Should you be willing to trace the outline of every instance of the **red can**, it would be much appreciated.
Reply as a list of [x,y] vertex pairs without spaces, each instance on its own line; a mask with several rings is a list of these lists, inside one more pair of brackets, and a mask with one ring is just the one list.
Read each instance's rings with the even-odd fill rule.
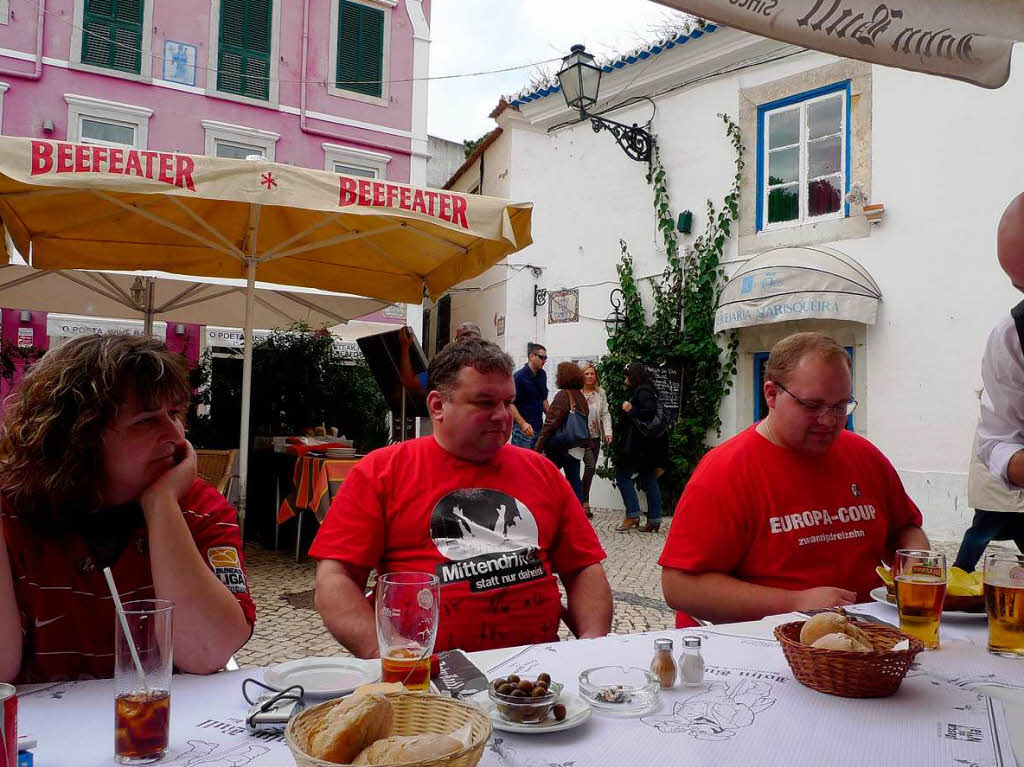
[[17,699],[15,686],[0,682],[0,755],[2,759],[1,767],[17,767],[17,744],[18,740],[17,719]]

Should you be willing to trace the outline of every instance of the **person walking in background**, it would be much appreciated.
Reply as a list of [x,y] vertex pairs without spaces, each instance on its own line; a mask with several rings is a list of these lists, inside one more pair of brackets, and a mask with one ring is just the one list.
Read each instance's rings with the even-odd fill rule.
[[528,362],[514,374],[516,396],[511,409],[514,421],[511,441],[513,445],[533,449],[543,424],[544,416],[549,411],[547,380],[543,368],[547,359],[546,349],[541,344],[528,343]]
[[[664,448],[664,429],[657,393],[651,384],[647,368],[642,363],[631,363],[626,368],[626,384],[630,393],[630,399],[622,404],[624,427],[622,447],[616,469],[616,479],[626,510],[626,517],[616,529],[620,533],[636,528],[641,532],[659,532],[662,515],[662,501],[657,480],[657,471]],[[636,473],[648,499],[648,520],[646,525],[640,526],[641,511],[632,476]]]
[[612,440],[612,424],[606,394],[600,386],[598,374],[593,364],[587,364],[582,368],[584,383],[583,392],[589,408],[588,422],[590,438],[584,450],[582,485],[582,497],[583,507],[587,517],[592,519],[593,515],[589,501],[592,482],[596,472],[596,466],[601,444],[610,445]]
[[584,374],[580,367],[572,362],[562,362],[557,366],[556,385],[559,390],[551,403],[548,416],[537,438],[535,449],[545,454],[558,468],[562,469],[577,498],[584,502],[580,473],[580,463],[584,455],[585,445],[552,444],[559,430],[569,417],[573,409],[589,418],[589,408],[587,400],[583,393],[584,383]]

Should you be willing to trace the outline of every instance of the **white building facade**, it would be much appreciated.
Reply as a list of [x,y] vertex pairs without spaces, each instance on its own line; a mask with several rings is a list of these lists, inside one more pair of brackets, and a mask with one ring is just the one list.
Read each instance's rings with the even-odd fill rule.
[[[1024,118],[1024,74],[1017,65],[1007,85],[997,91],[807,51],[731,29],[708,27],[621,58],[605,69],[597,111],[623,104],[605,115],[623,124],[653,122],[674,211],[693,210],[693,235],[679,235],[684,247],[705,228],[705,199],[720,204],[735,174],[735,152],[726,137],[720,112],[740,126],[745,147],[739,221],[725,249],[728,277],[745,268],[750,278],[732,292],[762,292],[780,272],[758,267],[757,256],[784,246],[808,281],[800,298],[742,321],[736,386],[722,405],[723,440],[764,416],[759,398],[761,367],[773,343],[793,331],[811,329],[831,334],[854,354],[854,395],[860,404],[850,425],[887,454],[925,516],[925,529],[934,539],[958,539],[971,520],[966,501],[967,464],[977,417],[981,354],[990,328],[1021,298],[1000,271],[995,258],[995,227],[1005,206],[1021,189],[1024,159],[1015,139]],[[596,133],[567,108],[556,87],[514,97],[494,113],[499,127],[448,184],[454,189],[535,202],[532,245],[451,294],[451,326],[472,320],[522,364],[528,340],[545,344],[552,362],[599,358],[604,352],[621,239],[628,243],[638,277],[657,276],[666,267],[644,163],[629,160],[608,132]],[[849,270],[859,268],[881,300],[859,298],[860,311],[844,310],[843,289],[815,294],[815,259],[824,248]],[[596,479],[593,504],[621,509],[621,500],[611,484]],[[870,223],[862,205],[885,205],[880,221]],[[546,291],[547,304],[535,308],[536,291]]]

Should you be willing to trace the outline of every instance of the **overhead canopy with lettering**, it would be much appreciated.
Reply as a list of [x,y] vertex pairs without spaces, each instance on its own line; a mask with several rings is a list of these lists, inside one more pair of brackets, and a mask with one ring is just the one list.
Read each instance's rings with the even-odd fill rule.
[[1024,3],[1019,0],[898,0],[894,3],[883,3],[876,0],[654,0],[663,4],[708,20],[773,39],[848,58],[962,80],[987,88],[999,88],[1008,80],[1013,41],[1024,40]]
[[[456,284],[476,276],[531,243],[532,204],[381,180],[360,178],[255,159],[243,160],[15,137],[0,137],[0,219],[18,251],[31,257],[32,267],[53,270],[161,270],[198,277],[246,278],[246,337],[251,340],[257,281],[349,293],[390,302],[420,303],[425,293],[435,298]],[[249,418],[241,418],[239,514],[244,520],[249,443]],[[245,343],[242,382],[243,413],[248,413],[252,373],[252,343]]]
[[880,289],[868,272],[857,262],[845,254],[830,248],[815,246],[811,247],[784,247],[768,250],[752,258],[735,273],[726,285],[720,298],[715,319],[715,332],[772,323],[806,319],[844,320],[873,325],[876,321],[877,307],[882,297]]
[[0,137],[0,218],[18,250],[42,269],[159,270],[201,277],[247,278],[249,264],[255,267],[254,279],[279,285],[302,286],[418,305],[425,291],[435,298],[453,285],[480,274],[506,256],[530,244],[532,204],[381,180],[349,177],[335,173],[269,162],[13,137]]

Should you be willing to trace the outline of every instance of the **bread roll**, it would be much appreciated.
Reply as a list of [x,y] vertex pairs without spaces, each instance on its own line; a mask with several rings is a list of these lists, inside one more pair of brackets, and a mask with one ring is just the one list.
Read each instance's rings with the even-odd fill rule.
[[812,645],[823,636],[834,633],[846,633],[845,628],[848,622],[846,616],[836,612],[823,612],[814,615],[804,623],[800,633],[800,643],[807,645]]
[[398,764],[435,758],[456,752],[464,747],[462,743],[448,735],[438,734],[423,734],[412,736],[393,736],[374,742],[357,755],[353,765],[383,765]]
[[844,633],[831,633],[817,639],[811,646],[815,648],[833,650],[864,652],[869,652],[871,648],[865,646],[848,635]]
[[352,692],[351,697],[357,697],[370,694],[386,695],[400,693],[410,692],[401,682],[387,682],[385,683],[374,683],[363,685],[357,688]]
[[348,698],[332,708],[317,728],[313,730],[309,750],[311,756],[336,763],[347,764],[368,745],[382,738],[387,738],[392,733],[393,715],[392,704],[386,696],[371,694]]
[[869,650],[875,650],[872,642],[866,633],[856,625],[854,621],[849,621],[844,630],[845,633],[856,641],[863,645]]

